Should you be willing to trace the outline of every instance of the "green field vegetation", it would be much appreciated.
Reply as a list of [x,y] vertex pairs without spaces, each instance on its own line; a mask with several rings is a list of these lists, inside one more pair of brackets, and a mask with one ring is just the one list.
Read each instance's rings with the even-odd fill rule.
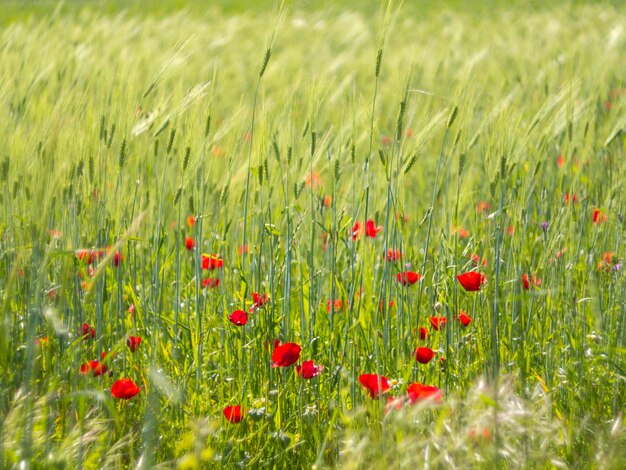
[[[626,464],[626,278],[624,234],[626,230],[626,10],[617,3],[523,3],[407,2],[401,7],[379,8],[378,3],[309,2],[282,9],[270,2],[164,2],[153,5],[137,2],[8,2],[0,6],[0,301],[0,468],[311,468],[623,468]],[[466,292],[455,276],[472,270],[487,279],[477,292]],[[118,379],[131,378],[141,390],[131,399],[116,399]],[[275,341],[301,345],[300,358],[277,359]],[[324,368],[314,378],[304,379],[295,367],[310,359]],[[435,355],[426,365],[415,360],[416,347],[430,348]],[[430,399],[415,396],[413,383],[432,386]],[[238,327],[228,317],[236,310],[247,312],[247,324]],[[403,272],[417,272],[421,278],[410,286],[399,282]],[[372,384],[370,394],[358,379],[363,374],[379,374]],[[236,421],[224,408],[241,405],[242,421]],[[462,310],[472,321],[465,326],[458,318]]]

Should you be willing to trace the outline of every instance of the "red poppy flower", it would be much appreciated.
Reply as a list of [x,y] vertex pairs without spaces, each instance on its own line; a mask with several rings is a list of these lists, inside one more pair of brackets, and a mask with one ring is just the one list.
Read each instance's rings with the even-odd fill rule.
[[193,228],[195,224],[195,216],[193,215],[189,215],[187,218],[187,223],[190,228]]
[[486,277],[480,273],[475,271],[471,271],[456,276],[458,280],[462,286],[466,291],[477,291],[482,287],[480,286],[486,282]]
[[276,368],[279,367],[287,367],[293,364],[298,361],[301,352],[301,348],[298,344],[294,343],[284,343],[286,344],[278,345],[275,347],[271,357],[272,363],[272,367]]
[[471,323],[472,319],[462,310],[461,310],[459,315],[458,318],[461,323],[463,327],[466,327]]
[[128,313],[129,313],[134,316],[135,310],[135,306],[134,304],[130,304],[130,306],[128,308]]
[[80,374],[88,374],[91,370],[92,376],[96,377],[107,373],[108,369],[107,364],[102,364],[96,360],[94,361],[90,361],[87,363],[80,366]]
[[39,347],[42,347],[47,345],[49,340],[48,339],[46,336],[42,336],[42,337],[35,338],[34,341],[35,345]]
[[423,327],[420,327],[419,332],[419,336],[422,341],[426,340],[428,335],[428,331],[427,328]]
[[490,206],[488,202],[484,201],[482,201],[476,204],[476,212],[479,213],[483,212],[489,209]]
[[352,233],[352,239],[355,240],[356,240],[361,232],[361,225],[359,222],[355,222],[353,226]]
[[415,272],[409,271],[406,272],[399,273],[398,272],[397,277],[398,282],[405,286],[409,285],[413,285],[421,279],[421,275]]
[[221,282],[219,278],[206,278],[202,280],[202,284],[203,288],[215,288],[219,286]]
[[491,434],[488,428],[484,428],[480,429],[471,429],[469,432],[469,437],[476,440],[481,439],[490,440],[491,438]]
[[252,292],[253,304],[249,310],[249,314],[253,312],[258,308],[262,307],[270,301],[270,298],[268,294],[261,294],[254,292]]
[[328,195],[324,197],[323,202],[323,206],[327,208],[331,206],[332,201],[332,197],[329,195]]
[[237,326],[241,326],[246,325],[248,317],[247,316],[246,312],[245,312],[241,310],[236,310],[231,313],[232,314],[228,317],[230,322]]
[[[342,300],[338,299],[333,300],[333,312],[341,311],[343,308],[343,304]],[[331,301],[329,300],[328,299],[326,309],[329,314],[331,310]]]
[[242,245],[238,246],[237,251],[240,256],[244,253],[248,253],[249,252],[249,248],[247,244],[246,245]]
[[384,393],[389,390],[390,386],[388,380],[385,376],[380,376],[376,374],[363,374],[359,376],[359,381],[363,387],[365,387],[369,392],[372,399],[379,399],[381,393]]
[[232,406],[228,406],[223,409],[223,414],[227,421],[231,423],[239,423],[243,419],[243,415],[242,410],[240,405],[234,405]]
[[111,389],[112,396],[116,397],[115,398],[127,400],[132,398],[140,392],[140,387],[137,386],[132,379],[124,378],[119,380],[114,383]]
[[402,253],[397,249],[389,249],[385,255],[384,256],[385,260],[388,261],[392,261],[394,262],[401,259],[402,257]]
[[509,236],[513,236],[515,232],[515,227],[513,226],[508,226],[507,229],[507,233]]
[[304,361],[301,365],[296,365],[296,371],[299,376],[305,379],[310,379],[319,375],[323,370],[324,366],[317,364],[316,365],[312,359],[308,361]]
[[567,204],[568,202],[569,204],[570,200],[574,203],[578,202],[577,201],[577,197],[576,194],[573,194],[567,193],[564,195],[564,199]]
[[452,233],[458,233],[459,238],[464,239],[468,237],[469,237],[469,232],[465,229],[461,227],[454,227],[454,225],[451,229]]
[[119,267],[120,264],[123,259],[123,255],[118,251],[116,251],[113,258],[113,266],[115,267]]
[[321,178],[318,172],[312,172],[306,176],[305,182],[307,186],[307,187],[311,187],[315,190],[321,183]]
[[473,263],[473,265],[477,267],[477,266],[481,265],[484,267],[486,267],[487,263],[486,257],[481,260],[480,256],[477,254],[471,254],[470,257]]
[[428,364],[433,358],[435,354],[433,350],[429,348],[425,347],[418,347],[414,353],[414,358],[415,356],[416,361],[422,364]]
[[439,331],[439,329],[446,325],[447,321],[447,317],[430,317],[429,319],[431,326],[434,330]]
[[441,390],[435,386],[425,385],[417,383],[413,383],[408,386],[407,391],[407,395],[411,404],[417,403],[417,402],[425,400],[431,400],[437,403],[441,403],[443,398]]
[[382,230],[382,226],[376,226],[375,221],[372,219],[368,219],[366,222],[366,227],[365,231],[366,237],[375,238],[378,232]]
[[137,350],[141,343],[142,339],[142,338],[135,336],[129,336],[126,343],[129,348],[133,353]]
[[531,284],[536,286],[540,286],[542,282],[541,279],[537,278],[533,275],[530,278],[527,274],[523,274],[521,277],[522,287],[525,290],[529,290],[531,286]]
[[385,407],[385,414],[388,414],[392,409],[401,410],[403,405],[403,399],[399,397],[395,397],[389,396],[387,398],[387,403]]
[[598,270],[608,272],[612,269],[617,270],[621,267],[620,260],[613,252],[604,252],[602,256],[601,260],[598,264]]
[[608,220],[608,216],[598,209],[594,209],[593,214],[593,223],[596,224],[602,223],[607,221]]
[[557,160],[557,165],[560,169],[564,164],[565,160],[563,156],[562,155],[558,155]]
[[223,260],[216,255],[210,255],[202,254],[201,259],[202,269],[211,270],[218,269],[223,267]]
[[91,327],[88,323],[83,323],[81,327],[80,333],[84,340],[85,339],[90,339],[88,338],[94,339],[95,337],[95,329]]
[[191,237],[186,237],[185,241],[185,245],[187,249],[187,250],[192,251],[195,246],[195,242],[193,238]]
[[393,139],[391,136],[385,135],[381,135],[381,144],[382,146],[386,146],[390,145],[393,141]]

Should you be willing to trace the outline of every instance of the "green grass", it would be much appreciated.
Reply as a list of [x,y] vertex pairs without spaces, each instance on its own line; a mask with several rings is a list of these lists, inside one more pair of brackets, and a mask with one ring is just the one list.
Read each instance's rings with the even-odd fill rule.
[[[0,467],[107,468],[336,467],[621,468],[625,465],[626,341],[625,211],[626,96],[623,61],[626,48],[626,11],[616,3],[477,4],[428,5],[410,2],[401,9],[380,10],[377,3],[304,3],[281,12],[269,3],[217,2],[208,13],[201,2],[151,4],[108,1],[96,3],[67,2],[54,13],[50,2],[5,3],[0,36],[0,323]],[[325,367],[318,377],[304,381],[292,367],[271,368],[273,340],[302,345],[298,364],[311,359]],[[403,397],[412,382],[440,387],[442,403],[424,402],[385,414],[386,396]],[[372,400],[357,378],[365,372],[389,377],[390,389],[381,400]],[[250,310],[253,291],[272,298],[239,328],[227,320],[232,310]],[[142,390],[128,402],[111,397],[112,383],[125,376],[134,380]],[[477,269],[488,279],[479,292],[464,292],[455,275]],[[354,223],[370,219],[382,227],[375,237],[352,237]],[[80,374],[81,366],[105,353],[108,375]],[[241,405],[246,413],[241,423],[229,424],[221,413],[227,405]],[[412,355],[417,346],[428,346],[436,352],[430,364],[418,364]],[[219,255],[225,264],[212,272],[202,269],[201,253]],[[405,288],[396,275],[407,270],[420,272],[422,280]],[[75,253],[82,249],[104,251],[90,266]],[[437,332],[429,325],[431,316],[446,316],[447,325]],[[85,321],[95,328],[95,339],[82,339],[79,331]],[[125,345],[129,335],[143,338],[135,353]],[[401,260],[384,261],[388,248],[402,251]],[[456,320],[461,309],[473,319],[466,328]],[[207,277],[221,279],[216,289],[201,287]],[[523,274],[542,279],[526,291]],[[341,309],[326,311],[334,300],[342,300]],[[197,247],[187,251],[185,238],[192,237]],[[419,327],[428,329],[428,339],[420,340]],[[115,251],[124,256],[115,267]]]

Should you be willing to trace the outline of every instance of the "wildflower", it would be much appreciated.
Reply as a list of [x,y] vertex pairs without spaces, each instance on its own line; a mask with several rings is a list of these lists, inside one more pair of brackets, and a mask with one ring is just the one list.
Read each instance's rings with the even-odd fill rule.
[[203,288],[211,288],[209,289],[215,288],[219,286],[221,282],[219,278],[210,278],[210,277],[202,280],[202,284]]
[[123,255],[118,251],[116,251],[113,258],[113,266],[115,267],[119,267],[120,264],[123,259]]
[[413,404],[425,400],[431,400],[437,403],[441,403],[443,398],[441,390],[435,386],[425,385],[418,383],[413,383],[408,386],[407,391],[407,395],[410,403]]
[[541,226],[544,232],[545,233],[546,233],[549,226],[548,222],[547,221],[543,221],[545,222],[542,222]]
[[467,314],[465,311],[461,310],[459,314],[458,318],[461,323],[463,327],[467,327],[471,322],[472,320]]
[[439,331],[442,327],[446,325],[447,321],[446,317],[430,317],[429,321],[431,325],[434,330]]
[[135,313],[135,307],[134,303],[131,303],[128,308],[127,310],[133,317]]
[[35,346],[42,347],[46,346],[47,345],[49,340],[48,339],[46,336],[42,336],[34,339]]
[[607,221],[608,220],[608,216],[598,209],[596,207],[593,212],[593,223],[595,224],[599,224]]
[[241,310],[234,310],[228,318],[230,322],[237,326],[242,326],[246,325],[248,317],[247,316],[246,312],[245,312]]
[[218,269],[223,267],[223,260],[216,255],[212,255],[202,254],[201,259],[202,269],[209,270],[213,270]]
[[376,225],[373,219],[368,219],[366,222],[366,227],[365,231],[366,237],[375,238],[378,232],[382,230],[382,226],[376,226]]
[[459,275],[457,275],[457,279],[464,289],[469,292],[474,291],[478,291],[481,287],[486,281],[486,277],[478,272],[474,271],[470,271]]
[[186,249],[190,251],[195,247],[195,240],[191,237],[186,237],[185,242]]
[[452,233],[458,233],[459,238],[461,239],[465,239],[469,236],[469,232],[465,229],[461,227],[454,227],[454,225],[451,229]]
[[564,195],[565,202],[567,205],[570,201],[570,200],[574,203],[578,202],[577,201],[577,197],[576,194],[570,194],[569,192]]
[[383,376],[375,374],[363,374],[359,376],[359,381],[363,387],[367,389],[372,399],[379,399],[381,393],[384,393],[389,390],[390,386],[387,378]]
[[529,278],[528,274],[524,274],[521,276],[522,288],[525,290],[529,290],[531,286],[531,284],[537,287],[541,285],[542,281],[542,280],[538,278],[533,275]]
[[301,365],[296,365],[296,371],[299,376],[305,379],[310,379],[319,375],[323,370],[324,366],[317,364],[316,365],[312,359],[308,361],[304,361]]
[[381,144],[382,146],[386,146],[390,145],[393,141],[393,139],[391,136],[385,135],[381,135]]
[[476,204],[476,212],[479,213],[484,212],[488,210],[490,206],[488,202],[484,201],[482,201]]
[[132,398],[140,392],[140,388],[136,385],[132,379],[124,378],[115,382],[111,388],[111,392],[114,397],[120,399],[128,400]]
[[428,331],[427,328],[423,327],[420,327],[419,332],[419,336],[422,341],[426,340],[428,335]]
[[395,397],[389,396],[387,398],[387,403],[385,407],[385,415],[389,413],[392,409],[399,410],[401,410],[403,405],[403,399],[399,397]]
[[557,165],[560,169],[564,164],[565,159],[564,158],[560,153],[557,158]]
[[249,248],[247,244],[246,245],[242,245],[238,246],[237,251],[240,256],[244,254],[249,252]]
[[93,339],[95,338],[95,329],[91,327],[88,323],[83,323],[81,327],[80,333],[84,340],[85,339],[89,339],[90,336],[92,340]]
[[312,172],[306,176],[305,182],[307,187],[311,187],[315,190],[321,183],[321,178],[318,172]]
[[323,207],[328,208],[331,206],[332,202],[332,198],[330,195],[326,195],[323,200]]
[[195,216],[193,215],[189,215],[187,218],[187,223],[190,228],[193,228],[195,225]]
[[253,302],[253,304],[249,310],[249,313],[253,313],[256,309],[261,307],[265,305],[265,304],[269,302],[270,298],[268,294],[261,294],[254,292],[252,292]]
[[471,254],[469,257],[472,262],[473,265],[477,267],[481,265],[486,268],[487,262],[486,258],[481,259],[481,257],[477,254]]
[[142,339],[141,337],[133,336],[129,336],[126,343],[129,348],[133,353],[137,350],[141,343]]
[[276,368],[279,367],[287,367],[293,364],[298,361],[301,352],[301,348],[298,344],[294,343],[287,343],[275,346],[271,359],[272,361],[272,367]]
[[80,365],[80,373],[84,375],[91,372],[94,377],[96,377],[107,373],[108,368],[105,364],[101,364],[99,361],[96,360]]
[[387,253],[385,254],[384,255],[385,260],[394,262],[402,258],[403,257],[401,252],[397,249],[388,249]]
[[239,423],[243,419],[243,415],[242,410],[240,405],[231,405],[233,406],[228,406],[223,409],[223,414],[225,419],[231,423]]
[[[343,304],[342,300],[336,298],[333,302],[333,306],[332,311],[334,312],[341,311],[343,308]],[[331,301],[329,300],[328,299],[326,309],[329,314],[331,310]]]
[[422,364],[427,364],[433,359],[434,355],[434,351],[427,347],[419,347],[415,350],[414,355],[416,361]]
[[421,279],[421,275],[415,272],[407,271],[405,272],[399,273],[397,274],[397,278],[398,282],[405,286],[409,285],[413,285]]
[[598,270],[608,272],[612,269],[618,271],[621,267],[620,261],[618,257],[612,252],[605,252],[602,256],[601,260],[598,264]]
[[359,222],[355,222],[353,226],[352,233],[352,238],[353,240],[357,240],[358,237],[361,232],[361,225]]

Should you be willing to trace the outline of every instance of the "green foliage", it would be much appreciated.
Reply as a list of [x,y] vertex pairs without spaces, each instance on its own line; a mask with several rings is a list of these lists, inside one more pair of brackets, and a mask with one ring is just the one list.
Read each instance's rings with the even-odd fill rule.
[[[92,5],[6,2],[0,35],[0,360],[0,468],[20,467],[29,461],[45,467],[124,468],[161,464],[165,467],[425,467],[621,467],[626,459],[623,414],[626,404],[626,282],[625,269],[626,93],[623,72],[626,14],[620,5],[542,2],[536,9],[521,1],[503,7],[486,0],[471,9],[468,2],[409,2],[401,9],[379,10],[379,2],[317,2],[269,12],[266,2],[220,2],[207,14],[204,2],[189,2],[185,11],[173,0],[146,11],[144,3],[108,1]],[[381,373],[390,379],[389,396],[404,397],[409,383],[431,384],[442,389],[444,403],[419,405],[385,413],[386,400],[372,400],[357,379],[361,373]],[[317,377],[304,381],[294,368],[271,368],[274,340],[302,345],[299,363],[312,359],[325,368]],[[123,376],[134,380],[142,391],[129,401],[113,399],[110,386]],[[477,269],[488,279],[479,292],[464,292],[455,275]],[[227,405],[241,405],[246,414],[241,423],[229,424],[221,412]],[[110,374],[80,374],[80,365],[103,358]],[[433,348],[436,359],[423,366],[412,355],[418,345]],[[413,287],[400,285],[397,275],[409,269],[423,276]],[[247,325],[238,328],[227,319],[234,310],[249,312]],[[224,260],[222,268],[203,270],[203,254]],[[437,332],[430,327],[431,316],[444,317],[448,324]],[[126,346],[129,335],[143,338],[135,353]],[[95,329],[95,339],[82,339],[83,322]],[[252,293],[268,294],[271,300],[255,307]],[[375,237],[365,236],[365,219],[374,219]],[[463,328],[457,317],[463,309],[473,321]],[[420,340],[420,326],[429,330],[428,339]]]

